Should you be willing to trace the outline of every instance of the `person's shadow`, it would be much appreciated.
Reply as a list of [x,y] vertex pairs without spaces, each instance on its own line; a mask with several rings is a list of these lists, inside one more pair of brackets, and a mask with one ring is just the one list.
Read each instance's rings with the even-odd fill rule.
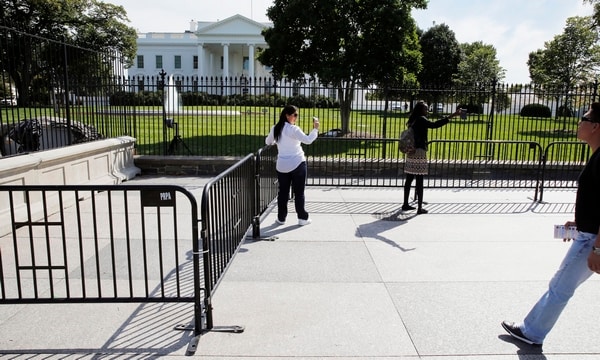
[[518,347],[517,354],[519,357],[519,359],[528,360],[547,360],[546,356],[543,354],[543,350],[542,346],[535,346],[524,343],[518,340],[507,334],[502,334],[497,337],[501,340],[513,344]]
[[405,224],[410,217],[414,217],[416,215],[406,216],[400,211],[394,211],[396,212],[385,214],[375,214],[378,218],[376,221],[366,224],[359,225],[356,231],[356,236],[358,237],[374,239],[385,243],[404,252],[415,250],[415,248],[407,248],[403,247],[396,241],[381,235],[383,233]]

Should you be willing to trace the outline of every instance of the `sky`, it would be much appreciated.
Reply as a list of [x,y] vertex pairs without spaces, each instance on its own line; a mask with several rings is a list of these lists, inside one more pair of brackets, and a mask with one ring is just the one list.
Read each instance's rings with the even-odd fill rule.
[[[495,47],[500,66],[506,69],[505,83],[530,83],[527,61],[530,52],[544,48],[544,44],[563,32],[568,17],[592,15],[592,5],[582,0],[430,0],[426,10],[413,10],[413,15],[420,29],[426,30],[435,24],[446,24],[453,31],[459,43],[470,43],[480,41]],[[218,21],[239,14],[259,22],[270,22],[266,15],[266,9],[274,2],[270,0],[218,0],[214,2],[205,0],[171,0],[167,1],[151,0],[102,0],[105,2],[123,6],[130,21],[129,25],[143,33],[152,32],[182,32],[189,29],[189,21]]]

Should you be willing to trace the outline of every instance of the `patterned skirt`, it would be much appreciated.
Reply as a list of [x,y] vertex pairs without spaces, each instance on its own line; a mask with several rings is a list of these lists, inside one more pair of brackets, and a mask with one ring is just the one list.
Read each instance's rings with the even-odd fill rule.
[[405,173],[417,175],[428,175],[428,162],[426,154],[426,150],[417,148],[415,152],[411,154],[407,154],[405,159],[404,170]]

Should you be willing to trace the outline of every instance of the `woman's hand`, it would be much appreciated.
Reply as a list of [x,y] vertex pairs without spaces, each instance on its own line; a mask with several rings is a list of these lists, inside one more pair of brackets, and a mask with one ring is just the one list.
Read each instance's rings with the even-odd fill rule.
[[317,117],[313,117],[313,128],[318,130],[320,125],[319,123],[319,119]]
[[461,108],[457,108],[455,112],[449,116],[452,117],[457,116],[461,114],[462,110]]
[[[572,226],[576,226],[576,223],[573,221],[567,221],[564,225],[565,229],[567,229]],[[564,237],[563,242],[568,242],[574,239],[571,238],[565,238]]]

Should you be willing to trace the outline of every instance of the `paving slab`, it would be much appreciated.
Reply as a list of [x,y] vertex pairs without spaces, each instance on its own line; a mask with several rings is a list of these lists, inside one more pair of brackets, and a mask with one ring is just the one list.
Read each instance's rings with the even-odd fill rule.
[[[286,225],[275,224],[276,212],[272,206],[261,219],[261,239],[246,238],[218,286],[212,300],[214,327],[245,326],[242,333],[209,331],[201,336],[194,357],[206,359],[378,359],[482,359],[487,360],[600,359],[600,343],[588,340],[600,329],[594,314],[599,282],[596,276],[581,286],[541,349],[516,343],[499,327],[502,320],[520,320],[545,289],[569,244],[553,238],[553,225],[572,219],[575,193],[572,189],[544,191],[543,202],[536,201],[533,189],[425,189],[427,215],[401,211],[402,188],[311,187],[307,187],[306,198],[312,224],[299,227],[291,202]],[[0,355],[12,359],[179,358],[184,357],[193,333],[174,329],[179,325],[190,325],[194,311],[189,304],[102,304],[0,305]],[[178,184],[190,190],[199,201],[207,178],[143,176],[132,180],[134,184]]]

